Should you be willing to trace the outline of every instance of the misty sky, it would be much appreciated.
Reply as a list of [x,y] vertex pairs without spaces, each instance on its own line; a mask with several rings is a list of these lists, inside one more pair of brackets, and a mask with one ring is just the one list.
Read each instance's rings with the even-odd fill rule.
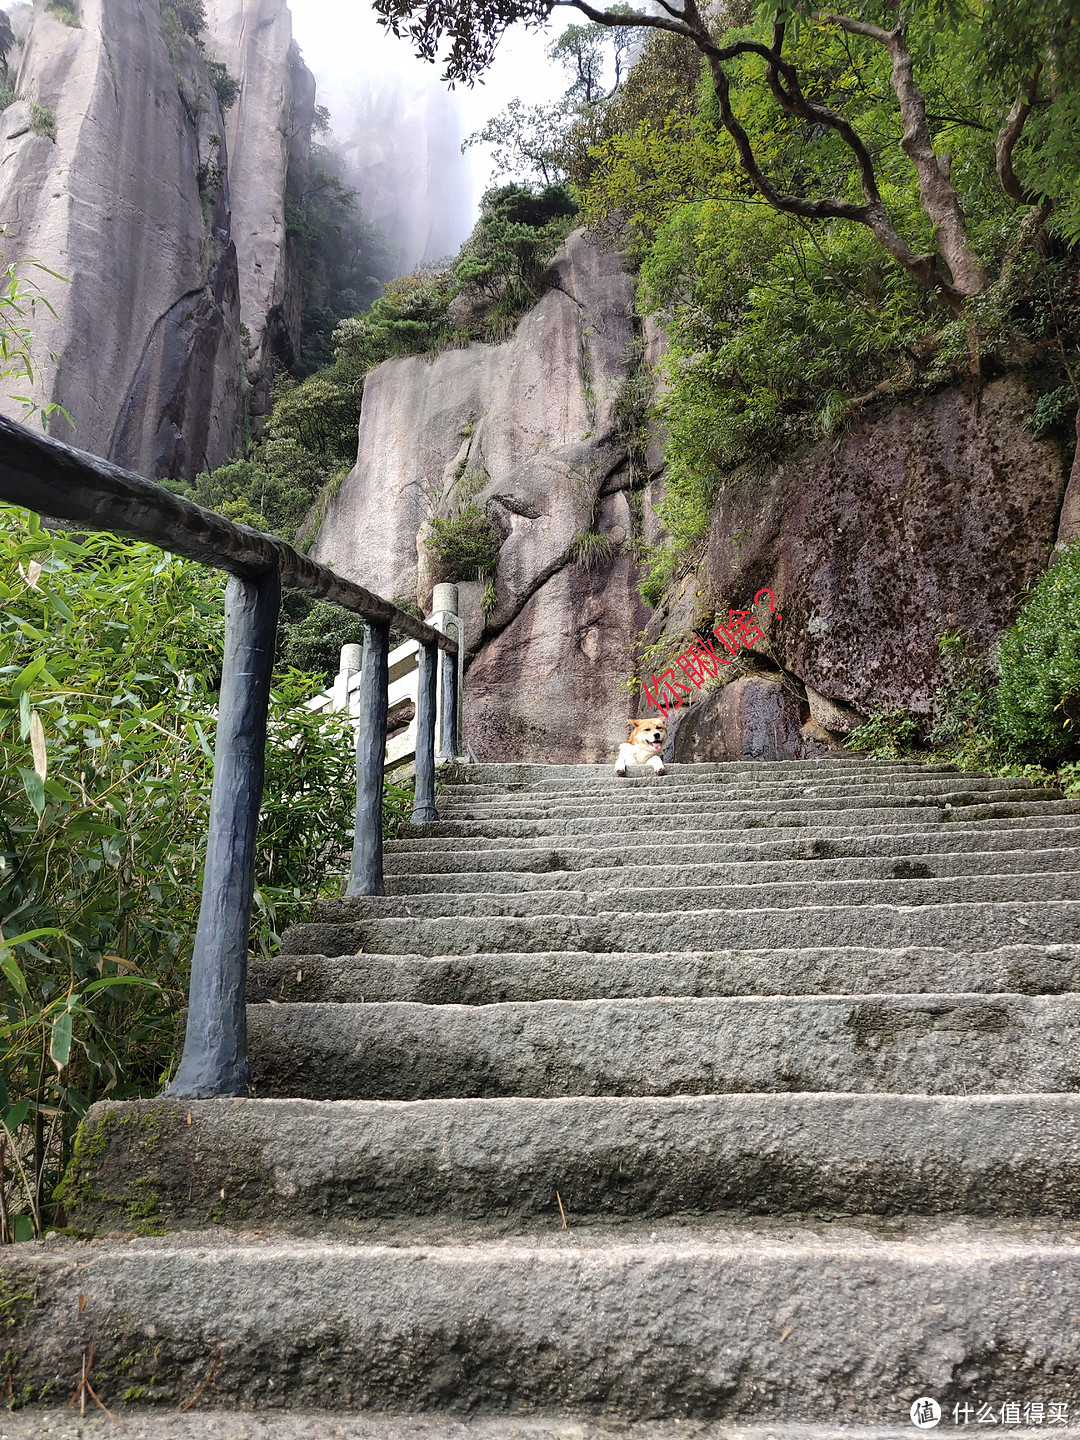
[[[417,92],[439,82],[440,69],[416,59],[407,43],[392,38],[378,25],[369,0],[290,0],[295,37],[320,86],[320,100],[329,106],[332,116],[336,105],[344,111],[352,86],[362,87],[374,76],[384,81],[391,76],[408,92]],[[482,85],[455,90],[452,103],[458,108],[462,138],[480,128],[512,98],[519,96],[528,104],[553,101],[565,91],[567,80],[564,70],[551,64],[544,53],[547,43],[570,22],[562,17],[549,31],[515,32],[504,40],[497,59]],[[470,217],[491,173],[485,146],[468,150],[468,163],[462,166],[460,183],[469,189],[466,208]]]

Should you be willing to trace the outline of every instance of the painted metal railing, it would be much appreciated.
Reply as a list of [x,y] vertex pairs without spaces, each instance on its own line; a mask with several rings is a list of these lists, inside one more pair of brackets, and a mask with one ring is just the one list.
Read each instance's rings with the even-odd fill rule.
[[365,618],[358,710],[356,818],[348,895],[382,895],[382,801],[387,728],[390,628],[418,642],[414,821],[435,820],[435,739],[440,667],[444,724],[452,739],[458,734],[458,641],[309,559],[282,540],[245,527],[182,499],[158,484],[0,417],[0,500],[37,511],[42,517],[145,541],[228,574],[225,602],[226,634],[203,889],[193,952],[185,1044],[178,1071],[167,1093],[195,1099],[250,1094],[246,1038],[245,984],[254,882],[255,839],[263,787],[268,704],[282,586],[292,586]]

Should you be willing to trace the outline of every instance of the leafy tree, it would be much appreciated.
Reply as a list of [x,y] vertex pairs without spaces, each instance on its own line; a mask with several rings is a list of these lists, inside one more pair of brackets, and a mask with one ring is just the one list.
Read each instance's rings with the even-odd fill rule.
[[[994,168],[1004,192],[1027,209],[1030,230],[1037,229],[1057,204],[1063,229],[1076,233],[1080,215],[1076,184],[1080,134],[1076,80],[1080,70],[1080,39],[1068,22],[1069,0],[958,0],[918,0],[898,14],[890,0],[859,0],[848,15],[816,11],[804,0],[761,4],[749,26],[726,30],[693,0],[660,0],[659,10],[634,16],[597,10],[586,0],[567,0],[596,25],[656,28],[689,41],[704,58],[719,124],[731,142],[744,192],[785,214],[811,222],[834,218],[863,228],[913,280],[955,312],[989,285],[986,265],[973,242],[943,136],[947,129],[933,95],[919,77],[933,62],[944,26],[954,32],[956,61],[984,78],[998,100]],[[442,51],[448,80],[470,83],[490,64],[502,34],[513,24],[541,25],[559,0],[375,0],[375,10],[393,33],[411,38],[420,56],[433,61]],[[891,94],[889,125],[883,132],[863,122],[865,89],[859,76],[882,60]],[[916,183],[916,215],[903,214],[882,175],[882,164],[899,147]],[[843,94],[832,82],[837,47],[849,56],[855,83]],[[1028,180],[1018,178],[1013,164],[1016,148],[1037,111],[1027,142]],[[769,126],[747,124],[747,109],[759,112],[768,98]]]

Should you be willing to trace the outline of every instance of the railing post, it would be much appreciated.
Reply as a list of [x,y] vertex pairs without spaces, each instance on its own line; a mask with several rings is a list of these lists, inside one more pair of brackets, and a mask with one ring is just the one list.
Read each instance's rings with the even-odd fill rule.
[[203,888],[192,960],[187,1024],[181,1063],[166,1094],[194,1098],[246,1096],[250,1091],[246,1044],[245,984],[254,880],[255,839],[263,789],[268,705],[281,591],[278,572],[273,570],[253,581],[230,576],[225,599],[226,633]]
[[458,652],[456,656],[440,650],[440,676],[438,709],[439,721],[438,752],[444,761],[452,761],[460,751],[460,711],[461,679],[463,668],[463,638],[462,625],[458,614],[459,588],[453,583],[439,583],[433,590],[431,626],[449,635],[457,642]]
[[440,753],[447,760],[453,760],[458,752],[458,657],[445,651],[440,651],[440,658],[442,685]]
[[360,713],[356,756],[357,798],[351,870],[347,892],[349,896],[380,895],[384,893],[383,872],[382,806],[387,727],[389,631],[388,623],[367,619],[365,629],[360,688]]
[[418,681],[416,723],[415,778],[414,807],[412,817],[414,823],[427,823],[439,819],[435,801],[435,746],[438,651],[437,645],[420,643],[418,655]]

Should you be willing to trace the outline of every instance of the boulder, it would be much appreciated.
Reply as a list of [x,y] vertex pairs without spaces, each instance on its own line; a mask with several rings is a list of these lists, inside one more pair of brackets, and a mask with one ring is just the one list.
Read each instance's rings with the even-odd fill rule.
[[1023,427],[1037,397],[1023,375],[1011,373],[983,384],[973,381],[867,414],[850,428],[840,443],[822,442],[753,476],[725,481],[711,523],[704,580],[711,605],[718,611],[746,606],[763,586],[774,591],[780,616],[771,617],[765,600],[758,608],[768,639],[757,647],[823,698],[863,714],[897,706],[926,714],[941,676],[936,637],[957,627],[984,653],[1013,618],[1020,594],[1046,565],[1056,537],[1070,458],[1061,441],[1035,438]]
[[740,760],[783,760],[808,758],[831,749],[828,734],[811,720],[807,724],[805,708],[794,684],[788,678],[771,674],[753,674],[736,679],[708,695],[681,717],[674,735],[671,757],[676,763],[707,763]]

